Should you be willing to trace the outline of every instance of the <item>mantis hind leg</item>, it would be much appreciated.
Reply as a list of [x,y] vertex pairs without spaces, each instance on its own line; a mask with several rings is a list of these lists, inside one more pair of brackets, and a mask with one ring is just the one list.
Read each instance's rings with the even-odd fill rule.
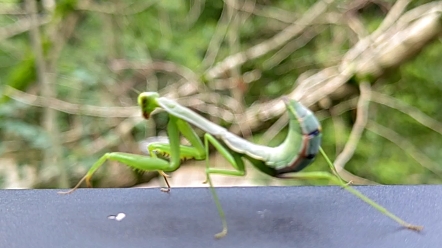
[[299,172],[294,174],[286,175],[280,175],[279,178],[286,179],[310,180],[319,179],[324,179],[329,180],[338,185],[342,187],[351,193],[376,209],[380,212],[398,223],[404,227],[416,231],[421,231],[424,227],[411,224],[403,220],[379,204],[369,198],[354,188],[349,186],[349,185],[336,176],[327,172]]
[[[211,191],[213,197],[220,217],[222,222],[222,232],[215,234],[215,238],[219,239],[225,236],[228,230],[226,221],[225,214],[220,203],[218,196],[212,182],[210,175],[211,174],[231,175],[236,176],[243,176],[246,174],[244,164],[239,154],[231,151],[225,147],[217,140],[210,134],[206,133],[204,137],[205,148],[207,156],[206,157],[206,183],[209,183],[209,187]],[[226,160],[233,166],[235,170],[221,169],[210,167],[209,160],[209,143],[211,143]]]
[[330,169],[335,176],[340,182],[340,184],[344,184],[349,185],[352,183],[350,182],[345,182],[345,180],[343,180],[337,171],[335,166],[334,165],[328,157],[324,151],[322,147],[319,147],[319,150],[322,155],[326,161],[330,168]]

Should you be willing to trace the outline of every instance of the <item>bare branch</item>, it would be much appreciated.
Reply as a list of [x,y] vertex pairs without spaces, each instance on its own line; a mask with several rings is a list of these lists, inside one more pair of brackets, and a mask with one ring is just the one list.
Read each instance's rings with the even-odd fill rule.
[[390,129],[387,128],[373,121],[369,120],[367,124],[366,129],[374,133],[387,139],[396,145],[403,150],[418,163],[423,167],[427,169],[442,178],[442,170],[439,164],[433,161],[421,151],[412,143],[409,140],[405,139],[399,134]]
[[[70,114],[89,116],[108,118],[133,118],[141,120],[140,108],[136,106],[128,107],[107,107],[83,104],[76,104],[64,101],[54,98],[38,96],[21,91],[9,86],[5,86],[4,94],[9,97],[17,101],[28,105],[53,109],[62,112]],[[231,121],[235,118],[231,113],[232,111],[219,108],[212,104],[210,104],[211,101],[215,101],[221,97],[215,93],[201,93],[201,96],[182,98],[177,100],[184,105],[215,116],[227,121]],[[223,96],[223,100],[219,101],[229,109],[235,108],[239,104],[232,98]],[[160,112],[162,110],[156,110],[153,114]],[[204,98],[204,102],[200,100]]]
[[24,12],[18,5],[12,2],[10,3],[0,3],[0,15],[23,15],[27,14],[25,10]]
[[323,0],[318,2],[305,13],[300,19],[269,39],[250,48],[245,51],[231,55],[215,66],[206,71],[205,76],[208,80],[212,80],[221,76],[227,71],[241,65],[250,60],[258,58],[280,47],[299,34],[303,31],[317,18],[326,11],[327,7],[335,0]]
[[[43,111],[42,126],[49,136],[51,149],[44,150],[44,158],[43,163],[47,168],[38,172],[43,181],[51,178],[57,175],[57,187],[68,187],[68,177],[66,169],[61,163],[60,165],[62,153],[60,139],[60,132],[58,124],[56,120],[58,114],[52,109],[46,107]],[[33,25],[34,26],[30,29],[31,43],[35,56],[36,73],[40,87],[40,94],[44,97],[53,97],[56,95],[54,86],[48,72],[51,71],[47,61],[43,54],[42,39],[40,33],[39,26]],[[37,5],[36,0],[26,0],[26,9],[29,14],[32,23],[37,22]]]
[[402,112],[408,115],[424,126],[425,126],[442,135],[442,123],[432,118],[421,111],[418,108],[411,106],[404,102],[397,99],[381,93],[374,91],[372,93],[372,97],[371,101],[380,104],[384,105]]
[[271,140],[275,138],[277,134],[279,134],[281,131],[287,124],[289,120],[289,119],[287,114],[283,114],[270,128],[268,128],[261,138],[260,143],[264,144],[268,144]]
[[[351,49],[346,54],[343,61],[338,65],[326,68],[316,73],[297,82],[297,88],[290,93],[288,97],[302,102],[304,105],[309,106],[335,91],[342,86],[352,77],[357,76],[364,78],[368,76],[375,78],[381,75],[386,69],[399,66],[408,58],[416,55],[427,44],[439,36],[442,25],[441,21],[442,7],[442,2],[437,2],[420,6],[404,14],[395,24],[395,25],[382,34],[380,38],[373,41],[369,38],[363,39]],[[246,112],[248,123],[252,130],[259,126],[263,121],[277,117],[283,113],[285,108],[281,99],[276,99],[268,102],[251,106]],[[408,25],[404,25],[404,21],[409,21]],[[231,130],[236,133],[239,130]],[[413,13],[419,13],[419,16]]]
[[263,63],[263,68],[270,70],[292,54],[297,50],[303,47],[304,46],[315,37],[324,30],[325,30],[325,27],[317,27],[308,30],[295,39],[289,42],[285,45],[281,47],[278,51]]
[[116,145],[120,143],[121,143],[121,139],[131,132],[133,130],[134,126],[143,121],[145,120],[141,118],[127,118],[122,121],[112,130],[113,132],[118,134],[119,135],[114,135],[110,138],[108,137],[100,136],[94,140],[91,144],[88,145],[89,149],[87,151],[87,155],[92,155],[101,152],[108,147]]
[[5,86],[5,90],[4,94],[9,97],[15,100],[29,105],[43,107],[57,110],[58,111],[68,113],[70,114],[85,115],[100,117],[133,117],[140,116],[139,109],[138,107],[105,107],[90,105],[79,104],[75,104],[59,100],[59,99],[34,95],[23,92],[9,86]]
[[186,17],[186,24],[187,28],[189,28],[193,26],[200,16],[203,10],[205,5],[205,1],[203,0],[195,0],[189,11],[188,15]]
[[79,1],[76,7],[79,10],[91,11],[95,12],[99,12],[107,14],[124,15],[131,15],[139,13],[144,11],[152,6],[160,0],[152,0],[150,1],[142,1],[137,4],[128,4],[122,8],[113,3],[104,3],[98,4],[92,1]]
[[347,142],[343,150],[337,157],[334,162],[334,165],[338,174],[346,181],[350,181],[355,184],[377,184],[371,181],[357,176],[345,170],[344,168],[353,155],[360,140],[366,125],[368,117],[368,111],[369,103],[371,96],[371,90],[369,82],[362,82],[360,85],[360,97],[358,103],[356,120]]
[[[187,82],[186,87],[190,87],[196,90],[200,87],[199,85],[199,81],[198,77],[192,70],[188,68],[170,61],[163,61],[143,62],[131,61],[124,59],[118,59],[112,61],[109,65],[110,69],[114,71],[124,70],[129,69],[137,70],[156,71],[161,71],[165,72],[174,73],[184,78]],[[190,94],[196,91],[192,91],[187,93]]]
[[258,16],[262,16],[262,17],[274,19],[284,23],[289,23],[289,24],[293,23],[296,19],[293,12],[288,11],[274,7],[270,6],[269,7],[262,5],[256,3],[251,1],[244,1],[241,7],[238,1],[227,1],[223,1],[230,6],[240,11],[252,14]]
[[204,58],[201,63],[202,63],[202,67],[205,68],[211,66],[214,62],[221,46],[222,40],[223,42],[225,35],[226,37],[227,30],[233,18],[227,14],[227,8],[223,8],[223,10],[220,17],[214,32],[206,50],[206,52]]
[[411,1],[412,0],[398,0],[393,6],[388,13],[379,27],[372,33],[371,38],[376,38],[393,26],[395,22],[399,19],[405,10],[408,5]]
[[6,27],[4,27],[0,28],[0,41],[10,38],[17,35],[28,31],[33,28],[49,23],[51,19],[50,17],[36,17],[34,21],[33,19],[27,17],[23,17],[14,23]]
[[346,133],[347,129],[346,123],[343,119],[343,117],[334,113],[332,108],[331,110],[330,108],[330,112],[334,133],[335,145],[334,143],[335,148],[335,152],[337,155],[341,151],[342,151],[346,143],[346,138],[344,134]]

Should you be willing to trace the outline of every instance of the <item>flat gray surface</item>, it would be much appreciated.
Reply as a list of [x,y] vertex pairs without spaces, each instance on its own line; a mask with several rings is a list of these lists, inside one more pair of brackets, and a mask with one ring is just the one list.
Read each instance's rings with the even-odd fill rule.
[[[219,188],[218,193],[226,214],[229,227],[229,234],[221,240],[214,240],[213,235],[221,229],[220,221],[209,190],[205,188],[193,188],[187,189],[173,188],[170,194],[161,192],[157,189],[81,189],[69,195],[58,195],[56,190],[0,190],[0,247],[183,247],[317,247],[403,247],[442,247],[442,186],[366,186],[357,188],[401,217],[411,222],[425,226],[424,232],[418,233],[403,228],[339,187],[268,187],[246,188]],[[125,212],[126,216],[122,221],[111,220],[107,216]]]

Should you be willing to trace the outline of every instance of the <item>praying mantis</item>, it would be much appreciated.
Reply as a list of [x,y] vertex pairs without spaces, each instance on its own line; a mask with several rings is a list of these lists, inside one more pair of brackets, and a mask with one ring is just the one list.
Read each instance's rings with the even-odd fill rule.
[[[72,190],[60,193],[68,194],[74,191],[85,181],[90,185],[90,180],[93,174],[108,160],[117,161],[137,170],[144,171],[159,171],[167,181],[167,172],[173,172],[179,168],[182,160],[193,159],[206,161],[206,183],[208,183],[222,223],[222,231],[216,234],[214,238],[221,238],[225,236],[228,230],[225,215],[211,179],[212,174],[236,176],[244,176],[246,171],[243,159],[247,160],[257,169],[267,175],[282,179],[326,179],[342,187],[404,227],[419,232],[423,227],[410,224],[406,222],[344,182],[337,174],[332,163],[321,148],[321,126],[314,114],[307,108],[297,101],[283,98],[289,118],[288,134],[285,139],[279,146],[269,147],[252,143],[228,131],[224,128],[211,122],[198,114],[174,101],[164,97],[160,97],[157,92],[143,92],[138,97],[138,104],[145,119],[149,119],[153,111],[158,108],[164,110],[169,116],[169,121],[167,126],[168,138],[168,143],[162,142],[155,142],[148,145],[149,156],[118,152],[106,153],[89,169],[87,173]],[[327,172],[299,172],[312,162],[319,151],[324,156],[334,174]],[[233,169],[223,169],[212,167],[209,162],[209,148],[211,144],[227,161]],[[191,125],[205,131],[203,142],[199,137]],[[188,140],[191,145],[180,145],[180,134]]]

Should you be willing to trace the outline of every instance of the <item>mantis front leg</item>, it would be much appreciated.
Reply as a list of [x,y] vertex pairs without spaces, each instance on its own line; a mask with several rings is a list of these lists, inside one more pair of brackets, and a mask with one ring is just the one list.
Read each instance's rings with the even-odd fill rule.
[[86,175],[79,181],[75,187],[68,191],[64,192],[58,192],[61,194],[68,194],[74,192],[78,188],[79,188],[83,181],[86,181],[86,183],[90,188],[91,184],[90,181],[94,173],[108,160],[117,161],[135,169],[143,171],[161,171],[160,173],[164,171],[169,171],[178,165],[170,163],[167,161],[159,158],[127,153],[117,152],[112,153],[107,153],[100,158],[88,171]]
[[[205,151],[201,141],[189,124],[171,115],[167,128],[168,130],[169,144],[165,145],[167,147],[165,152],[171,156],[169,161],[157,157],[155,152],[156,150],[161,151],[162,147],[161,144],[153,144],[149,145],[148,149],[151,156],[146,156],[134,154],[118,152],[108,153],[104,155],[89,169],[87,173],[74,188],[66,192],[59,192],[65,194],[71,193],[79,187],[83,181],[86,181],[87,185],[90,185],[90,180],[94,173],[108,160],[117,161],[137,170],[144,171],[159,171],[164,177],[169,188],[170,187],[167,181],[165,172],[173,172],[179,168],[182,159],[181,152],[185,156],[198,159],[205,159]],[[179,144],[179,134],[181,133],[188,139],[194,147],[184,147]]]

